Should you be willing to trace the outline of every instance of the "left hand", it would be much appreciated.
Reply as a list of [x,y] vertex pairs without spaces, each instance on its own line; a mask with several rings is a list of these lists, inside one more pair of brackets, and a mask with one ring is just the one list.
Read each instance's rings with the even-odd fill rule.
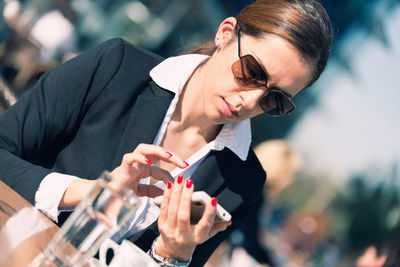
[[163,196],[163,201],[160,208],[160,214],[158,222],[158,227],[160,232],[160,236],[155,245],[156,254],[162,257],[174,258],[181,261],[187,261],[193,253],[197,245],[206,241],[220,231],[225,230],[232,222],[226,222],[214,223],[216,211],[216,205],[217,201],[214,197],[211,202],[206,205],[205,210],[202,217],[198,223],[193,226],[190,222],[190,215],[191,199],[194,187],[190,179],[183,181],[183,177],[179,176],[175,181],[174,185],[168,183]]
[[168,171],[152,164],[159,161],[171,163],[180,168],[185,168],[189,165],[178,156],[172,154],[159,146],[148,144],[139,144],[133,152],[125,154],[120,165],[111,172],[112,180],[109,185],[116,190],[120,190],[123,188],[129,187],[136,195],[141,196],[155,197],[164,193],[161,189],[154,185],[150,184],[151,185],[141,184],[139,181],[144,178],[150,176],[157,180],[165,182],[173,181],[172,177]]

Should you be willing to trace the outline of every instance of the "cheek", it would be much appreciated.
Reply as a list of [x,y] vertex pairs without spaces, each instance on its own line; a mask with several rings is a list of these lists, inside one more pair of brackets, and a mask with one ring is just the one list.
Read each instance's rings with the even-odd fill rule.
[[211,86],[219,88],[221,90],[235,86],[236,86],[236,82],[235,82],[233,74],[231,70],[231,65],[225,58],[223,59],[218,59],[210,70],[209,74],[207,78],[207,83]]
[[214,90],[209,89],[211,90],[205,90],[203,105],[203,108],[205,113],[207,117],[212,117],[219,116],[219,108],[221,100],[221,99],[218,94],[218,91],[213,89]]

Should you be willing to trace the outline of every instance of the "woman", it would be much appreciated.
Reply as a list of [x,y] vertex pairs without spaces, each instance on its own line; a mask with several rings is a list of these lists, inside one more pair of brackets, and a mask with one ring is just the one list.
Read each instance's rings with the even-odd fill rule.
[[[25,198],[54,219],[64,209],[76,205],[90,189],[99,173],[105,169],[112,170],[113,184],[117,186],[128,186],[139,195],[153,197],[163,192],[159,182],[167,183],[160,212],[152,203],[151,198],[145,197],[129,228],[117,237],[130,239],[145,250],[151,249],[153,257],[166,264],[179,265],[201,266],[217,246],[242,220],[249,211],[261,198],[266,175],[250,147],[251,135],[249,118],[265,112],[274,116],[289,114],[295,108],[292,97],[316,81],[326,65],[331,45],[331,25],[326,13],[317,1],[268,1],[260,0],[242,10],[236,18],[227,18],[220,24],[213,43],[201,47],[192,54],[163,60],[158,56],[118,39],[109,41],[45,74],[34,88],[15,105],[0,117],[1,178]],[[188,218],[191,192],[204,190],[214,197],[198,224],[191,225]],[[216,201],[232,214],[232,222],[213,224]],[[172,185],[172,177],[177,177]]]

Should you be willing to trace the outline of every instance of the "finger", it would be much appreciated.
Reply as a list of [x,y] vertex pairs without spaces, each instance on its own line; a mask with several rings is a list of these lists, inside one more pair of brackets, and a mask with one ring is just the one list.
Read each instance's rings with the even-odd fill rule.
[[163,194],[163,190],[156,186],[155,185],[139,184],[138,187],[138,196],[145,196],[149,197],[154,198]]
[[146,144],[139,144],[133,153],[138,152],[152,160],[163,160],[171,163],[175,165],[180,168],[185,168],[189,166],[189,164],[187,163],[177,155],[168,151],[163,148],[159,146]]
[[227,229],[232,223],[232,221],[228,221],[230,222],[222,222],[214,223],[214,224],[211,229],[209,233],[209,238],[213,237],[216,234],[221,231],[223,231]]
[[150,166],[149,170],[150,172],[150,176],[151,176],[157,180],[163,181],[166,185],[169,182],[174,182],[174,180],[170,173],[166,170],[156,166]]
[[168,217],[168,207],[172,190],[172,183],[170,182],[168,182],[163,194],[163,199],[161,204],[160,209],[159,223],[164,223],[167,221]]
[[205,210],[202,217],[199,221],[195,228],[195,239],[197,243],[201,243],[208,238],[210,230],[214,224],[215,216],[216,214],[217,198],[213,197],[210,202],[206,204]]
[[150,163],[151,163],[151,159],[142,154],[133,152],[132,153],[128,153],[124,155],[122,160],[122,164],[125,164],[126,166],[130,166],[135,163],[146,165]]
[[187,179],[183,186],[178,212],[177,225],[177,229],[182,233],[186,233],[190,224],[191,202],[192,195],[194,187],[191,179]]
[[176,225],[177,217],[179,206],[181,196],[181,192],[183,187],[183,176],[179,175],[176,179],[173,187],[172,190],[168,207],[168,226],[174,229],[175,229]]

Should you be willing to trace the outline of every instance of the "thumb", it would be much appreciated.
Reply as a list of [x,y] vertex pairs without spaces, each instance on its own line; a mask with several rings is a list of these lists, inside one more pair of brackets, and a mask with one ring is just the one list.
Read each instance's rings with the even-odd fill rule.
[[146,196],[152,198],[154,198],[163,194],[164,191],[158,187],[154,185],[139,184],[138,189],[138,196]]

